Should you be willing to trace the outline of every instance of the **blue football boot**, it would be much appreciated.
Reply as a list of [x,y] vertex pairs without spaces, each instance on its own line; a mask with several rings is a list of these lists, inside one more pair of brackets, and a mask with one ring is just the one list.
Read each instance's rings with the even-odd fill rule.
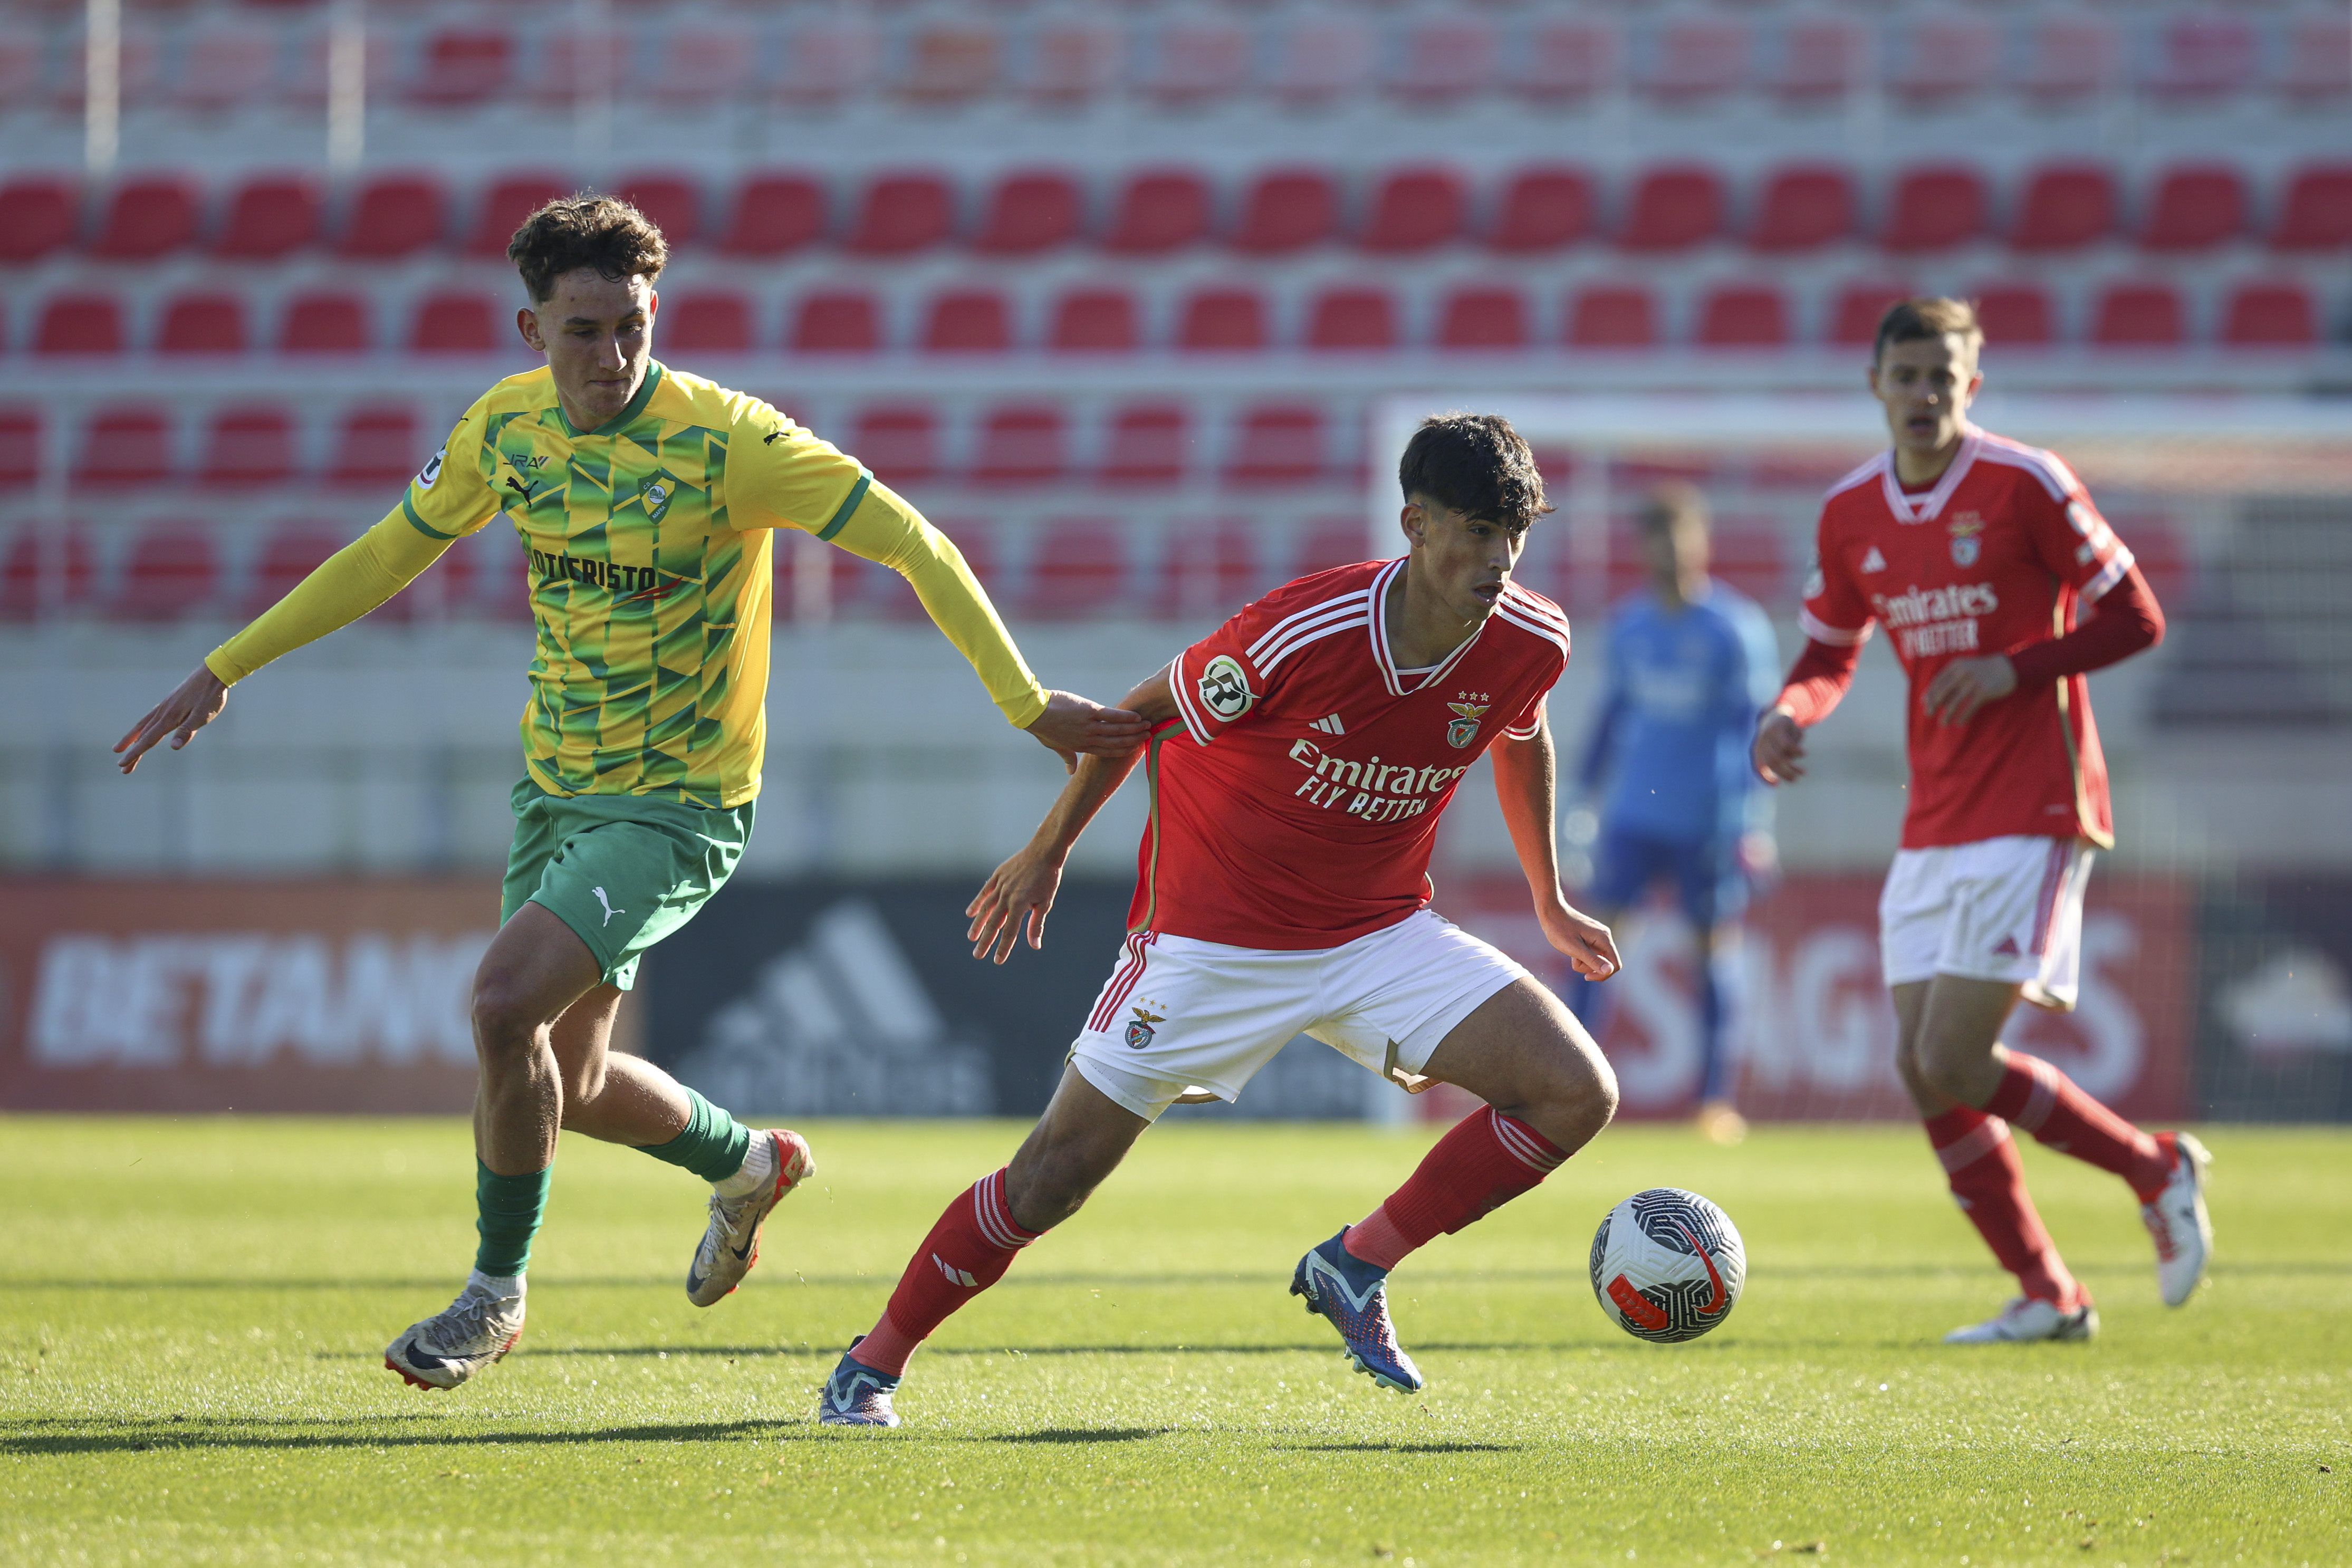
[[[861,1364],[845,1353],[821,1391],[818,1417],[823,1425],[897,1427],[901,1422],[892,1406],[892,1397],[901,1380],[901,1375],[884,1373]],[[852,1351],[865,1336],[853,1339]]]
[[1349,1362],[1381,1385],[1402,1393],[1419,1392],[1424,1382],[1414,1363],[1399,1346],[1385,1301],[1386,1270],[1354,1257],[1344,1249],[1344,1229],[1304,1256],[1295,1272],[1289,1292],[1304,1298],[1308,1312],[1326,1317],[1341,1334]]

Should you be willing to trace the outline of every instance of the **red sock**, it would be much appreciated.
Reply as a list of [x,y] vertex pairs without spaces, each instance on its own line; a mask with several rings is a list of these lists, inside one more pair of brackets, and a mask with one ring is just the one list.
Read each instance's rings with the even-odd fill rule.
[[1526,1124],[1488,1108],[1465,1118],[1438,1142],[1405,1183],[1366,1219],[1348,1230],[1342,1244],[1352,1256],[1387,1270],[1440,1233],[1455,1233],[1512,1198],[1536,1186],[1568,1156]]
[[2022,1293],[2070,1309],[2084,1298],[2039,1218],[2024,1183],[2022,1168],[2006,1123],[1970,1108],[1961,1107],[1924,1119],[1928,1138],[1945,1169],[1952,1194],[2003,1268],[2018,1278]]
[[913,1350],[954,1312],[1004,1275],[1018,1251],[1038,1237],[1015,1224],[1004,1195],[1004,1171],[999,1169],[952,1199],[914,1255],[875,1327],[849,1354],[861,1364],[891,1375],[902,1374]]
[[1983,1109],[2033,1134],[2044,1145],[2122,1176],[2144,1203],[2158,1196],[2171,1174],[2172,1165],[2155,1138],[2124,1120],[2078,1087],[2063,1071],[2042,1059],[2010,1050],[2002,1080]]

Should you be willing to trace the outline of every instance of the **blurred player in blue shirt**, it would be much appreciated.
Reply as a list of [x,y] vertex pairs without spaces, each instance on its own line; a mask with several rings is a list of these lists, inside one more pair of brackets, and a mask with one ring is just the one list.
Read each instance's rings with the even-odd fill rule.
[[[1738,1142],[1746,1125],[1732,1104],[1734,1020],[1740,921],[1754,879],[1773,866],[1769,794],[1759,787],[1748,758],[1758,716],[1777,695],[1780,661],[1769,621],[1753,601],[1708,575],[1709,526],[1704,500],[1691,486],[1674,485],[1655,490],[1641,514],[1641,536],[1651,583],[1616,609],[1606,647],[1604,703],[1580,773],[1594,848],[1591,896],[1595,915],[1612,925],[1661,883],[1671,883],[1696,936],[1702,1064],[1698,1119],[1701,1130],[1717,1142]],[[1601,1034],[1601,987],[1583,986],[1581,1012],[1594,1035]]]

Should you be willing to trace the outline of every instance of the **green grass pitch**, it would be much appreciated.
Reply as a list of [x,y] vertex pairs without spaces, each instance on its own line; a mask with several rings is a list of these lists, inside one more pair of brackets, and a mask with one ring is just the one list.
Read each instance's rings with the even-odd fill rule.
[[[1394,1186],[1429,1138],[1356,1127],[1170,1126],[1153,1134],[1084,1214],[1038,1245],[915,1361],[895,1433],[837,1433],[814,1425],[813,1393],[950,1193],[1003,1161],[1020,1131],[1008,1124],[814,1124],[817,1178],[779,1210],[751,1282],[709,1312],[686,1302],[681,1281],[702,1218],[691,1178],[626,1151],[566,1138],[520,1352],[466,1390],[425,1396],[381,1369],[381,1347],[407,1322],[446,1303],[470,1257],[472,1162],[460,1123],[0,1119],[0,1562],[240,1562],[1542,1563],[2345,1563],[2352,1543],[2352,1136],[2215,1128],[2218,1263],[2188,1309],[2164,1311],[2129,1196],[2109,1176],[2028,1147],[2042,1211],[2103,1307],[2105,1336],[2089,1345],[1947,1350],[1938,1334],[1998,1306],[2005,1285],[1951,1204],[1916,1129],[1764,1129],[1739,1149],[1712,1149],[1678,1128],[1618,1128],[1528,1198],[1407,1261],[1391,1285],[1402,1335],[1431,1380],[1423,1396],[1401,1398],[1345,1370],[1330,1331],[1284,1293],[1296,1258]],[[1591,1232],[1619,1197],[1660,1183],[1708,1193],[1741,1225],[1753,1260],[1744,1300],[1721,1331],[1681,1347],[1637,1343],[1603,1320],[1584,1277]]]

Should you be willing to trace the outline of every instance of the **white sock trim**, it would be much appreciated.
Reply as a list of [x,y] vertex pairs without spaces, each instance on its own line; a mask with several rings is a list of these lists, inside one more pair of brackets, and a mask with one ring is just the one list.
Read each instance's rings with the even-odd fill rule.
[[467,1289],[478,1288],[488,1291],[502,1298],[521,1298],[526,1292],[526,1279],[525,1275],[505,1276],[489,1276],[477,1269],[469,1271]]
[[736,1173],[712,1185],[721,1197],[735,1199],[750,1196],[772,1183],[776,1175],[776,1155],[775,1140],[768,1131],[754,1129],[749,1141],[743,1161]]

